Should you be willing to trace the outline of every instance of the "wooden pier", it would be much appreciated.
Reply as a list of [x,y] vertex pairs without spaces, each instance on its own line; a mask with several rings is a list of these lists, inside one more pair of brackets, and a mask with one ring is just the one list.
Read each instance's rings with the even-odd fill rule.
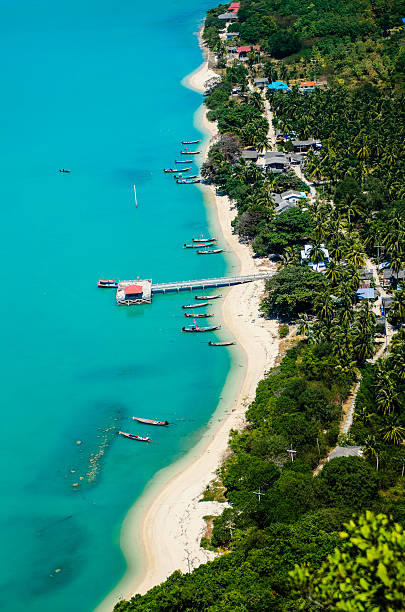
[[204,289],[224,287],[229,287],[240,284],[269,279],[274,273],[263,273],[265,274],[247,275],[243,276],[227,277],[210,278],[167,283],[152,284],[152,295],[154,294],[170,292],[191,291],[197,289]]
[[272,276],[272,272],[271,273],[257,274],[241,276],[211,278],[165,283],[152,284],[152,279],[129,281],[120,281],[117,289],[116,300],[118,305],[129,305],[151,303],[154,294],[163,294],[171,292],[190,291],[198,289],[204,290],[213,288],[228,287],[260,280],[267,280]]

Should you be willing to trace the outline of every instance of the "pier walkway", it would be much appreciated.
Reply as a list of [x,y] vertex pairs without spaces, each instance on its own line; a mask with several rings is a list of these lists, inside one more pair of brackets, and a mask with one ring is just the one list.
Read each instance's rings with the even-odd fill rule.
[[171,292],[177,292],[187,290],[215,288],[232,286],[245,283],[269,279],[274,273],[265,273],[263,274],[257,274],[241,276],[210,278],[198,280],[192,280],[176,282],[152,284],[152,294]]

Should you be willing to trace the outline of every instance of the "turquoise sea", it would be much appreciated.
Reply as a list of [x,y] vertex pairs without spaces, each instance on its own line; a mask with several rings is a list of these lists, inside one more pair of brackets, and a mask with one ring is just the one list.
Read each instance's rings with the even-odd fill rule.
[[[117,308],[114,291],[97,289],[97,278],[153,278],[154,282],[217,275],[233,269],[224,257],[200,257],[179,247],[194,235],[209,232],[207,214],[199,188],[178,185],[160,169],[172,165],[180,150],[180,140],[201,137],[192,120],[202,96],[182,87],[181,80],[202,62],[195,33],[212,0],[142,3],[126,0],[90,0],[56,3],[49,0],[0,0],[0,42],[2,62],[0,193],[2,209],[2,363],[1,491],[0,518],[1,541],[0,606],[4,612],[90,612],[118,582],[126,568],[119,546],[120,527],[127,512],[155,473],[185,454],[202,435],[214,411],[232,361],[227,351],[209,349],[207,336],[197,338],[179,332],[185,320],[180,306],[193,298],[188,295],[157,296],[151,306]],[[174,424],[168,429],[149,429],[133,423],[131,415],[168,419]],[[116,436],[117,428],[154,438],[149,446]],[[136,182],[139,206],[135,209],[132,186]],[[70,168],[71,174],[58,174],[58,168]]]

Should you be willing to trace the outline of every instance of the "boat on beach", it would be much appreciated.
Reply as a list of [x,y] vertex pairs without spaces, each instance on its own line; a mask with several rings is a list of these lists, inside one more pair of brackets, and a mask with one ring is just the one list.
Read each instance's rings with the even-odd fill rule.
[[197,144],[202,141],[200,140],[193,140],[189,141],[182,141],[183,146],[185,144]]
[[98,283],[97,281],[97,286],[101,288],[118,288],[118,283],[119,281],[115,279],[99,279]]
[[137,421],[137,422],[149,425],[160,426],[165,426],[169,425],[169,422],[167,421],[151,420],[153,419],[142,418],[133,416],[132,419]]
[[[193,249],[197,248],[201,248],[202,245],[196,244],[189,244],[185,243],[183,246],[183,248],[189,248]],[[204,244],[204,247],[209,247],[215,244],[215,241],[212,241],[212,242]]]
[[185,318],[186,317],[193,318],[207,318],[215,316],[213,315],[215,314],[201,313],[202,314],[194,313],[184,313]]
[[163,172],[166,173],[176,173],[185,172],[192,169],[189,167],[187,168],[167,168],[163,169]]
[[199,308],[210,305],[210,303],[208,302],[204,302],[200,304],[195,304],[183,305],[182,308],[184,309],[195,308]]
[[199,243],[207,243],[213,241],[217,241],[218,239],[217,237],[213,238],[206,238],[200,237],[202,238],[194,238],[193,237],[192,242]]
[[149,437],[144,437],[133,434],[132,434],[125,432],[119,431],[118,434],[129,439],[130,439],[143,442],[149,442],[151,441]]
[[210,341],[208,344],[211,346],[226,346],[235,345],[236,343],[232,341],[226,342],[214,342]]
[[216,326],[202,327],[198,327],[196,323],[196,322],[193,323],[195,324],[190,327],[183,327],[182,330],[184,332],[198,333],[209,332],[217,330],[221,328],[220,324]]
[[197,254],[204,255],[221,253],[225,251],[225,249],[214,249],[210,250],[205,250],[197,251]]
[[216,295],[199,296],[195,296],[195,300],[208,300],[217,299],[222,297],[222,294],[214,294]]

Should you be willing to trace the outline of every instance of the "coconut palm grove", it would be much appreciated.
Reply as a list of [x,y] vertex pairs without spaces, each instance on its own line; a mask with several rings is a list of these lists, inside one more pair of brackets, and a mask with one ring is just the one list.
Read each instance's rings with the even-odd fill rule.
[[209,9],[202,33],[210,64],[217,76],[206,83],[205,103],[209,120],[217,122],[219,134],[212,144],[201,172],[205,181],[230,198],[237,211],[233,229],[257,256],[269,258],[277,264],[277,272],[267,283],[261,308],[264,317],[278,318],[281,341],[278,363],[257,386],[256,398],[246,412],[246,428],[232,432],[227,457],[201,499],[224,502],[221,516],[207,518],[207,529],[201,545],[217,553],[214,560],[186,574],[175,572],[161,585],[116,605],[115,611],[197,611],[224,612],[318,610],[372,611],[405,610],[405,314],[404,47],[405,2],[386,0],[313,0],[309,3],[287,0],[243,0]]

